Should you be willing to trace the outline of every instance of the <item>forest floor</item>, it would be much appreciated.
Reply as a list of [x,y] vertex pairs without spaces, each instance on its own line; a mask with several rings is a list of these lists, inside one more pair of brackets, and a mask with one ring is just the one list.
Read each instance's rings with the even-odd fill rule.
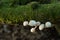
[[[15,24],[17,25],[7,25],[7,31],[4,30],[3,25],[0,25],[0,40],[40,40],[41,35],[42,35],[38,29],[37,29],[35,33],[31,33],[30,30],[32,27],[28,26],[24,27],[25,26],[21,25]],[[46,39],[48,40],[54,40],[52,39]],[[44,40],[45,40],[45,39],[41,39]]]

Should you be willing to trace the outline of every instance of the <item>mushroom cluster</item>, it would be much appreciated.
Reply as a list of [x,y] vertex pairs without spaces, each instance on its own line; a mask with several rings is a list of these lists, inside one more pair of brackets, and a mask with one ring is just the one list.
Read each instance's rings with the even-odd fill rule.
[[[41,24],[41,22],[38,21],[36,22],[35,20],[30,20],[29,22],[28,21],[25,21],[23,22],[23,26],[26,26],[29,25],[29,26],[35,26],[35,27],[30,29],[30,32],[34,33],[36,29],[38,27],[39,30],[43,30],[44,28],[49,28],[52,27],[52,25],[51,22],[46,22],[45,24]],[[39,27],[38,26],[39,26]]]

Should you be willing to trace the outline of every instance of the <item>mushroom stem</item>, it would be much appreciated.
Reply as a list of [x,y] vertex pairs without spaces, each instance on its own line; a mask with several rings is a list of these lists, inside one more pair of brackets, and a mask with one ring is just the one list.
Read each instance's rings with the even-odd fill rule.
[[38,26],[35,26],[35,30],[37,27]]

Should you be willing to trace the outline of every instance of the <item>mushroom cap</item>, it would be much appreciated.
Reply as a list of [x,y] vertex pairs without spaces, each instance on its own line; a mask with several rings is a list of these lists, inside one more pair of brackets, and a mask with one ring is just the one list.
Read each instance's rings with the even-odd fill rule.
[[42,24],[39,26],[39,30],[43,30],[44,28],[44,24]]
[[36,21],[34,20],[30,20],[29,25],[30,26],[36,26]]
[[28,21],[24,21],[23,24],[23,26],[27,26],[28,25]]
[[38,20],[38,22],[36,22],[36,25],[39,26],[41,24]]
[[52,27],[52,26],[51,22],[46,22],[45,25],[46,28]]
[[35,28],[31,28],[30,32],[33,32],[31,33],[35,32]]

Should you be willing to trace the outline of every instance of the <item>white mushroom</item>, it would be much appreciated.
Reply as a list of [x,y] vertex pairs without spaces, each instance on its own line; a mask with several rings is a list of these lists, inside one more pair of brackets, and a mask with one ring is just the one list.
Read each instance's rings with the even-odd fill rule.
[[32,27],[30,31],[33,32],[31,33],[35,32],[35,30],[37,27],[36,23],[37,24],[35,20],[30,20],[29,25],[30,26],[35,26],[33,29]]
[[36,25],[39,26],[41,24],[38,20],[38,22],[36,22]]
[[39,30],[43,30],[44,28],[44,24],[42,24],[39,26]]
[[29,25],[30,26],[36,26],[36,21],[34,20],[30,20]]
[[33,34],[35,32],[35,28],[31,28],[30,32],[31,31]]
[[27,26],[28,25],[28,21],[24,21],[23,24],[23,26]]
[[46,22],[45,24],[45,28],[47,28],[52,27],[52,26],[51,22]]

